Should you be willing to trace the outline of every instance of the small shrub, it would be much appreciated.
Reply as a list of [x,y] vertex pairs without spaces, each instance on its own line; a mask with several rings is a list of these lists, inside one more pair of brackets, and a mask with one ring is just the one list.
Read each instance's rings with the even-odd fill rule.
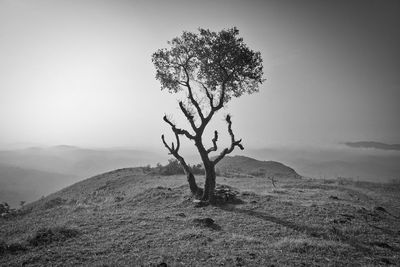
[[352,184],[354,183],[354,179],[349,177],[337,177],[337,184],[340,185],[347,185]]
[[[169,159],[167,164],[164,166],[159,163],[157,163],[156,167],[151,169],[146,169],[148,167],[144,167],[149,174],[150,173],[164,175],[180,175],[185,174],[183,167],[181,165],[178,160],[174,159]],[[205,171],[202,165],[203,164],[191,165],[190,164],[188,165],[194,175],[200,175],[205,174]]]
[[0,255],[5,253],[7,250],[7,244],[2,240],[0,240]]
[[0,203],[0,214],[7,213],[9,213],[10,209],[9,205],[7,204],[9,203],[4,202],[2,203]]
[[0,204],[0,217],[4,218],[8,218],[9,217],[17,214],[17,211],[14,209],[10,208],[9,204],[5,202],[1,203]]
[[49,244],[53,242],[59,242],[64,241],[70,238],[76,237],[79,233],[79,231],[75,229],[71,229],[64,226],[56,226],[58,227],[46,228],[42,228],[37,231],[34,236],[28,239],[28,243],[31,245],[36,246]]
[[48,209],[58,206],[65,204],[67,201],[67,200],[60,197],[58,197],[53,199],[52,199],[48,201],[44,204],[45,209]]
[[182,167],[178,161],[179,160],[174,159],[170,159],[167,165],[163,166],[163,170],[162,170],[161,174],[166,175],[184,174],[184,171]]
[[202,164],[196,164],[198,165],[193,165],[190,167],[192,171],[193,174],[196,175],[201,175],[205,174],[205,171]]
[[124,197],[120,196],[116,196],[114,199],[115,202],[120,202],[124,200]]
[[8,253],[15,253],[20,251],[24,251],[28,249],[23,244],[19,243],[14,243],[8,244],[2,240],[0,240],[0,255]]
[[144,173],[148,173],[152,171],[152,169],[150,165],[149,164],[147,165],[143,167],[142,166],[142,170]]
[[266,170],[264,168],[260,168],[256,170],[254,170],[251,172],[249,174],[256,177],[264,177],[266,174]]
[[271,192],[278,194],[286,194],[289,192],[286,190],[275,189]]

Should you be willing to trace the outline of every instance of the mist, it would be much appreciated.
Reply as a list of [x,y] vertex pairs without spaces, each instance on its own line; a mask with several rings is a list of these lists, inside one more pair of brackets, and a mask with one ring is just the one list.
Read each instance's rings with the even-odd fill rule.
[[[158,163],[165,165],[170,157],[161,143],[158,149],[147,148],[142,150],[125,148],[85,148],[63,145],[47,147],[33,147],[5,150],[0,151],[0,201],[8,202],[12,207],[18,207],[21,201],[31,202],[77,182],[93,176],[99,174],[117,169],[144,166],[154,166]],[[236,151],[231,155],[243,155],[265,161],[277,161],[289,166],[302,176],[319,179],[328,179],[347,178],[356,181],[367,181],[381,183],[387,183],[400,178],[400,152],[366,148],[352,148],[340,143],[334,146],[278,146],[267,148],[249,148],[242,151]],[[195,150],[188,147],[184,154],[189,164],[197,164],[201,162]]]

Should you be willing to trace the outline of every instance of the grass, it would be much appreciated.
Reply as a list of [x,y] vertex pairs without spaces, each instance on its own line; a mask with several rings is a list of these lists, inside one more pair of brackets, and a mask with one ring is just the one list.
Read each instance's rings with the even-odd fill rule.
[[[325,184],[321,181],[298,179],[280,179],[278,188],[274,188],[266,178],[218,178],[219,183],[227,184],[239,192],[238,197],[244,202],[236,205],[207,206],[195,209],[184,176],[170,176],[144,175],[133,170],[124,169],[92,178],[30,205],[31,212],[13,218],[0,220],[0,240],[5,244],[24,244],[26,250],[3,254],[0,258],[0,265],[56,266],[69,265],[155,266],[163,262],[171,266],[279,266],[283,265],[332,266],[361,266],[394,265],[400,263],[399,243],[400,225],[399,220],[400,208],[399,201],[400,195],[389,188],[364,185],[358,188],[353,184],[340,185],[333,183]],[[29,242],[33,237],[40,245]],[[338,196],[338,200],[329,199],[331,195]],[[384,207],[385,211],[375,208]],[[50,201],[58,198],[63,200]]]
[[47,245],[53,242],[62,242],[70,238],[72,238],[78,236],[79,232],[79,231],[75,229],[71,229],[65,226],[57,226],[55,227],[45,227],[38,230],[36,232],[32,237],[28,239],[28,243],[33,246]]
[[17,243],[13,243],[7,244],[5,241],[1,240],[0,241],[0,255],[10,253],[17,253],[21,251],[26,251],[27,249],[25,245],[26,244]]

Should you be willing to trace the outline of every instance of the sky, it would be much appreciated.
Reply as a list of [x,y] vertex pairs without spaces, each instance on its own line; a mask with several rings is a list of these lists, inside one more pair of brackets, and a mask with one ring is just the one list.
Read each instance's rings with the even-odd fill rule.
[[400,48],[400,1],[355,1],[290,1],[286,0],[266,1],[207,0],[203,1],[39,0],[0,0],[0,149],[17,145],[56,145],[63,144],[90,147],[162,148],[160,135],[171,131],[162,120],[164,114],[171,114],[178,125],[186,125],[178,107],[176,97],[160,89],[150,57],[157,49],[167,47],[167,42],[185,31],[196,31],[200,27],[215,31],[236,26],[248,47],[260,52],[264,61],[265,82],[258,93],[232,100],[210,126],[210,132],[217,128],[226,139],[227,132],[222,116],[228,113],[232,114],[234,131],[237,137],[242,138],[245,147],[256,148],[284,145],[308,145],[335,144],[348,141],[368,140],[400,144]]

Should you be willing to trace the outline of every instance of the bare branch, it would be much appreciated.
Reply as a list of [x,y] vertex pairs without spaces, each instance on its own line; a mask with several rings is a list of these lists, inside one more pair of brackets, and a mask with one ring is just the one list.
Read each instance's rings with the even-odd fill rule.
[[169,151],[170,153],[168,154],[171,154],[180,162],[186,173],[191,173],[190,167],[187,165],[183,157],[178,153],[180,144],[179,146],[180,140],[179,142],[179,137],[176,133],[175,135],[177,140],[177,145],[175,149],[174,148],[174,143],[172,143],[172,146],[169,146],[165,140],[165,139],[164,135],[161,136],[162,142],[163,140],[164,145]]
[[193,140],[196,138],[186,130],[178,128],[168,119],[166,115],[164,115],[163,120],[170,125],[174,133],[178,135],[184,135],[188,138],[192,140]]
[[217,147],[218,133],[216,130],[214,133],[214,138],[212,140],[213,143],[213,147],[209,148],[207,151],[207,153],[209,153],[213,151],[217,151]]
[[173,141],[170,147],[165,140],[164,133],[161,137],[162,140],[164,145],[168,150],[170,153],[168,154],[171,154],[175,156],[175,158],[177,154],[178,156],[178,152],[180,147],[180,141],[179,136],[176,132],[175,134],[176,140],[176,148],[174,143]]
[[165,147],[166,147],[169,152],[169,154],[173,154],[175,150],[174,151],[173,147],[174,146],[172,142],[172,147],[171,147],[166,143],[164,135],[164,133],[161,137],[162,140]]
[[226,117],[226,121],[228,124],[228,131],[231,137],[231,145],[229,148],[225,148],[216,158],[214,161],[214,164],[217,164],[221,159],[234,150],[235,146],[239,147],[242,151],[244,149],[243,145],[241,143],[242,139],[236,140],[234,134],[232,130],[232,125],[231,116],[228,114]]

